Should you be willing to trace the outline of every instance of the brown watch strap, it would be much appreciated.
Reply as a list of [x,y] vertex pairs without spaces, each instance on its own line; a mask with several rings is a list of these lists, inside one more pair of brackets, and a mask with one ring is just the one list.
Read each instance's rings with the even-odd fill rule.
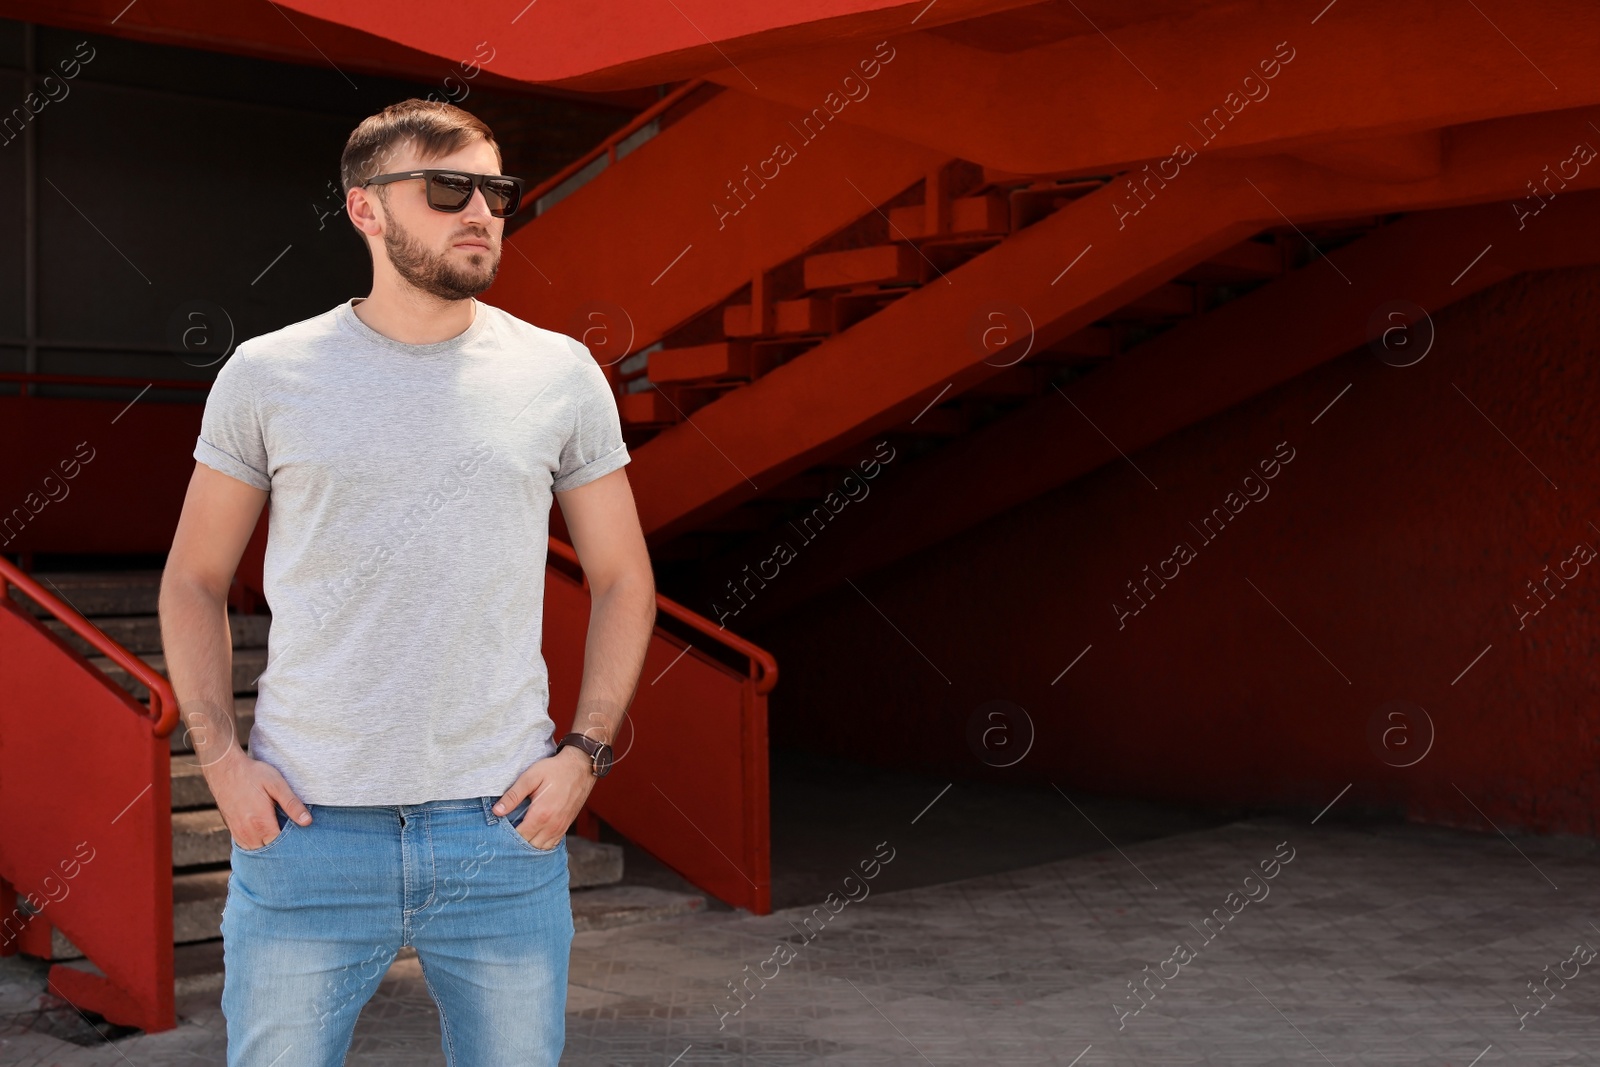
[[[603,777],[604,773],[599,766],[598,756],[601,750],[606,747],[605,743],[597,741],[584,734],[576,732],[572,732],[565,735],[558,744],[558,751],[570,744],[580,748],[591,758],[591,772],[597,777]],[[605,770],[610,771],[608,766]]]

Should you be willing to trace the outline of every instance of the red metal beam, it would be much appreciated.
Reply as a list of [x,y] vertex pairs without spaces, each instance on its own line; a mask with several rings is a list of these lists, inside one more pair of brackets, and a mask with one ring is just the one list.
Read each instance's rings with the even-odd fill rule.
[[286,7],[445,56],[470,56],[477,41],[487,40],[498,49],[496,71],[526,82],[558,83],[589,90],[614,89],[676,81],[742,63],[749,57],[786,52],[849,36],[876,39],[914,27],[922,29],[1030,4],[1037,0],[827,0],[798,3],[752,3],[747,0],[697,0],[676,4],[647,0],[613,0],[604,4],[461,4],[451,9],[452,18],[439,18],[438,6],[414,0],[281,0]]
[[451,73],[452,64],[478,56],[480,43],[495,52],[490,68],[497,81],[560,87],[561,95],[604,96],[611,102],[646,107],[656,85],[682,80],[746,60],[850,36],[873,39],[1033,4],[1038,0],[817,0],[804,4],[757,4],[734,0],[704,0],[678,5],[648,0],[615,0],[604,5],[456,3],[444,18],[438,5],[414,0],[291,0],[258,4],[219,4],[199,0],[50,0],[0,0],[0,17],[146,41],[368,73],[383,73],[431,82]]
[[[1384,4],[1338,5],[1313,24],[1307,11],[1215,3],[1120,28],[1113,39],[1090,34],[1008,51],[964,44],[957,33],[907,33],[890,39],[897,56],[866,98],[841,108],[839,120],[934,148],[953,156],[1018,173],[1095,173],[1170,156],[1180,141],[1204,152],[1263,154],[1307,145],[1407,134],[1489,119],[1600,104],[1600,8],[1585,0],[1558,0],[1497,15],[1513,46],[1475,5],[1396,0]],[[703,76],[736,90],[808,110],[821,104],[871,41],[860,37],[739,62],[739,70],[710,65]]]
[[[605,366],[660,339],[668,331],[732,295],[760,271],[789,259],[908,187],[948,160],[928,150],[854,128],[829,128],[807,143],[788,125],[799,113],[740,94],[725,92],[704,103],[508,238],[499,276],[486,298],[517,316],[579,338]],[[796,154],[781,166],[771,162],[776,141],[793,142]]]
[[[357,25],[331,21],[309,5],[302,11],[285,11],[282,4],[219,4],[202,0],[73,0],[0,0],[0,17],[155,44],[230,54],[332,70],[352,79],[364,74],[410,80],[438,86],[438,99],[459,100],[464,87],[488,87],[525,92],[533,88],[527,81],[503,72],[494,40],[479,51],[482,23],[463,17],[460,7],[451,8],[453,18],[442,20],[460,29],[460,43],[442,44],[435,33],[403,44]],[[657,100],[654,83],[638,82],[597,91],[544,86],[541,94],[641,110]],[[373,5],[391,11],[394,5]],[[479,66],[462,68],[464,62]]]

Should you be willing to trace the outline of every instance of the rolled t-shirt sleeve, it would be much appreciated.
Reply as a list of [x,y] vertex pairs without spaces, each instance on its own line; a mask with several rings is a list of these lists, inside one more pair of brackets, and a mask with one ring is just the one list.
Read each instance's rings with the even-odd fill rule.
[[561,492],[577,488],[625,465],[631,458],[624,443],[616,399],[606,375],[585,346],[573,339],[568,340],[578,358],[577,367],[573,377],[572,397],[575,409],[570,435],[560,450],[560,466],[552,481],[552,491]]
[[201,430],[193,455],[196,460],[222,473],[262,490],[270,491],[266,444],[248,363],[237,350],[220,370],[209,393],[202,417]]

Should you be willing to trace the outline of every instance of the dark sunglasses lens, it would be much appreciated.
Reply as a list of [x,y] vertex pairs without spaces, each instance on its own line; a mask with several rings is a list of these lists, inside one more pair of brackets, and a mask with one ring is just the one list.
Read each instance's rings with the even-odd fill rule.
[[473,189],[472,179],[466,175],[445,173],[433,175],[428,185],[428,197],[430,205],[435,209],[447,211],[457,211],[463,208],[471,197]]
[[486,202],[492,214],[502,217],[512,214],[518,205],[518,191],[516,183],[505,179],[486,179],[483,184]]

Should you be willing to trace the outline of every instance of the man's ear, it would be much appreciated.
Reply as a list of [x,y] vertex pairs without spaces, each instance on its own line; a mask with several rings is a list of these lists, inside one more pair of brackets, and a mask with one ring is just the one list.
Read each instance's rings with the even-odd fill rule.
[[[345,215],[351,226],[353,235],[368,253],[370,262],[376,267],[376,259],[369,236],[377,236],[368,233],[363,227],[363,223],[370,226],[376,220],[381,226],[381,218],[379,214],[383,209],[376,196],[371,195],[371,188],[354,187],[347,196]],[[362,216],[361,221],[356,218],[358,210]]]
[[363,226],[376,222],[381,225],[381,204],[373,202],[379,198],[369,193],[369,188],[355,187],[348,193],[346,214],[359,235],[366,236],[374,236]]

